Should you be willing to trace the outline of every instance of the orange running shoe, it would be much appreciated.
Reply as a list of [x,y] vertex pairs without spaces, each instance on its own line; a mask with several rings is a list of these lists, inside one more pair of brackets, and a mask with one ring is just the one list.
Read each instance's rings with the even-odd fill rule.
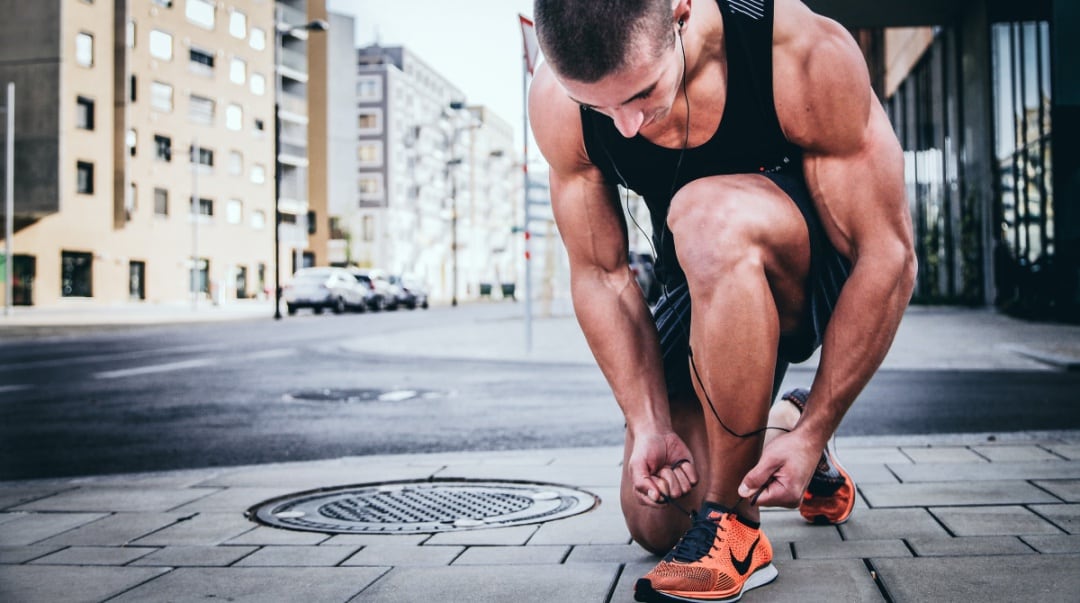
[[[823,453],[800,504],[799,511],[806,521],[810,523],[828,525],[838,525],[847,521],[853,511],[856,495],[855,484],[850,476],[840,464],[834,454],[827,449]],[[781,397],[798,408],[801,413],[804,409],[809,395],[809,390],[799,388],[786,393]]]
[[745,591],[767,584],[775,579],[778,572],[771,562],[773,554],[770,542],[760,528],[760,524],[739,517],[723,506],[706,502],[700,512],[692,513],[692,526],[675,546],[652,571],[636,582],[635,589],[635,600],[644,602],[667,601],[708,601],[731,602],[739,600]]

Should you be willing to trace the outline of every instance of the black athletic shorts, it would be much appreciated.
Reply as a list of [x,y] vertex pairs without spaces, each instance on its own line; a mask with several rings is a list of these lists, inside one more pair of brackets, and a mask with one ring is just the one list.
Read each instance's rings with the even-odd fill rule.
[[[811,258],[807,284],[806,314],[799,331],[782,334],[779,341],[773,391],[774,399],[789,364],[802,362],[809,358],[820,345],[840,292],[850,272],[850,262],[837,251],[826,236],[802,176],[768,172],[767,176],[788,195],[800,210],[807,224],[810,241]],[[658,330],[667,386],[669,394],[680,394],[693,391],[688,358],[691,311],[691,301],[687,285],[684,279],[679,282],[667,284],[652,313]]]

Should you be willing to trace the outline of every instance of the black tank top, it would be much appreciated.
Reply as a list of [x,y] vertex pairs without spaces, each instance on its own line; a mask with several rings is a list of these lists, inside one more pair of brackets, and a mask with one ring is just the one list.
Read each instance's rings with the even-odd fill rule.
[[801,150],[786,139],[780,127],[773,102],[772,59],[773,0],[717,0],[723,20],[727,66],[727,97],[723,115],[715,134],[705,144],[684,150],[665,148],[651,143],[639,134],[632,138],[624,138],[608,116],[582,108],[581,115],[585,147],[589,157],[611,184],[621,184],[641,195],[649,208],[660,265],[668,258],[675,259],[672,236],[662,237],[672,193],[691,181],[705,176],[748,173],[787,172],[801,175]]

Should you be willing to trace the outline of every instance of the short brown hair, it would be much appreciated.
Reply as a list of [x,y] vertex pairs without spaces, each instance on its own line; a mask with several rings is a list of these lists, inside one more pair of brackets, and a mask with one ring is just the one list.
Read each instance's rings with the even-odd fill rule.
[[631,45],[639,33],[655,41],[655,47],[649,50],[657,55],[675,43],[675,37],[670,0],[535,0],[534,7],[535,22],[538,39],[546,60],[557,73],[572,80],[587,83],[596,82],[624,67],[632,51]]

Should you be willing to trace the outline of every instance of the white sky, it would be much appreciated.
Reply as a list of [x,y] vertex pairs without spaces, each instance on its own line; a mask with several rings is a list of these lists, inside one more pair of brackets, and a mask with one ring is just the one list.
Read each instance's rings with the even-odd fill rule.
[[466,103],[486,105],[514,127],[517,144],[521,144],[523,112],[522,96],[523,46],[518,14],[532,18],[532,0],[327,0],[328,9],[332,12],[354,16],[356,20],[355,45],[360,48],[376,41],[385,46],[404,46],[466,93]]

